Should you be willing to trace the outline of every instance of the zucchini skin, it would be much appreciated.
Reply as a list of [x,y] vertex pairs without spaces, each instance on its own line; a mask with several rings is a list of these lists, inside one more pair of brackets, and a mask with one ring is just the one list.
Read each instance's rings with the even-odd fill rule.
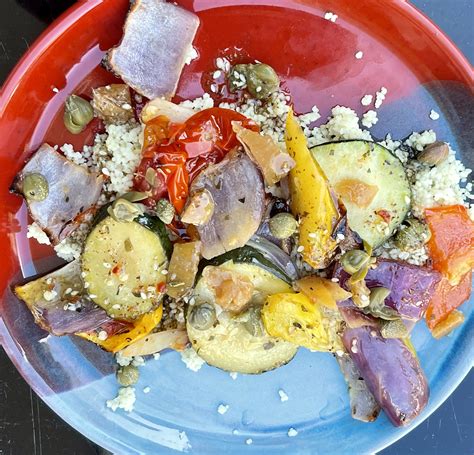
[[207,260],[201,260],[199,267],[196,282],[198,281],[205,267],[209,265],[218,266],[224,263],[232,260],[235,263],[248,263],[260,266],[282,280],[291,285],[292,281],[291,278],[284,272],[265,257],[264,255],[254,248],[247,245],[243,246],[244,247],[229,251],[217,257]]

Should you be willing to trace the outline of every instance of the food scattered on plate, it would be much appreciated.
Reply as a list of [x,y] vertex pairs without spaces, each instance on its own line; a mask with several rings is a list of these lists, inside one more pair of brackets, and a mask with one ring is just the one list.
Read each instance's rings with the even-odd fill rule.
[[[14,287],[16,295],[25,302],[39,326],[54,336],[77,335],[116,355],[119,392],[106,406],[132,412],[140,365],[168,348],[180,351],[188,368],[197,372],[204,363],[228,371],[234,380],[238,373],[260,374],[289,363],[300,348],[334,355],[348,384],[353,418],[367,422],[375,420],[382,409],[395,426],[406,425],[418,416],[429,400],[429,386],[409,336],[416,323],[427,324],[436,339],[447,335],[465,320],[459,308],[470,296],[474,261],[474,230],[470,170],[463,166],[448,143],[438,140],[434,131],[415,132],[403,140],[373,138],[369,130],[378,120],[376,109],[368,109],[361,119],[349,107],[335,106],[328,120],[315,126],[320,117],[316,106],[307,114],[294,113],[290,94],[281,89],[282,77],[267,63],[248,60],[233,64],[221,55],[209,72],[226,83],[210,85],[210,93],[176,104],[173,100],[183,67],[198,55],[192,44],[200,22],[197,16],[173,4],[158,0],[137,0],[129,10],[121,43],[108,51],[103,64],[123,82],[94,88],[87,99],[71,93],[64,106],[64,127],[74,135],[88,129],[94,116],[104,122],[104,131],[95,135],[94,143],[76,151],[71,145],[44,144],[33,154],[12,184],[12,190],[24,198],[32,220],[27,235],[50,245],[68,263],[42,277]],[[376,94],[360,94],[361,105],[379,109],[389,92],[383,86]],[[216,412],[224,415],[230,406],[222,402]],[[338,15],[327,11],[325,19],[334,22]],[[282,402],[289,400],[285,390],[278,390]],[[295,437],[299,431],[290,427],[288,437]],[[363,51],[355,49],[356,60],[362,59]],[[431,110],[433,121],[440,115]]]

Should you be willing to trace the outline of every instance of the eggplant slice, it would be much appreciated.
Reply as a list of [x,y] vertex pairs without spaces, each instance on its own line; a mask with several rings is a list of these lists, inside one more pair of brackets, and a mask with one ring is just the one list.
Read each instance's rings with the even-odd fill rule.
[[196,15],[173,4],[162,0],[136,0],[130,10],[125,23],[123,38],[119,45],[108,52],[105,63],[107,67],[137,92],[150,99],[161,97],[170,99],[175,93],[181,73],[192,47],[192,42],[200,22]]
[[191,198],[195,193],[206,190],[211,194],[215,207],[212,216],[206,224],[197,226],[202,244],[202,256],[208,260],[231,250],[244,246],[257,230],[262,220],[265,209],[265,191],[262,177],[260,172],[252,161],[243,152],[229,152],[224,160],[217,164],[208,166],[194,181],[191,188]]
[[76,260],[53,272],[26,284],[14,288],[15,294],[24,301],[32,313],[36,322],[40,327],[57,336],[85,332],[89,332],[105,328],[107,333],[116,333],[125,329],[126,325],[109,317],[104,310],[93,303],[90,299],[85,296],[84,288],[81,276],[81,264]]
[[[81,223],[77,219],[79,215],[90,209],[96,204],[102,190],[103,177],[69,161],[48,144],[43,144],[27,163],[15,179],[12,190],[22,194],[25,198],[31,217],[48,235],[53,243],[57,244],[73,231]],[[48,185],[48,193],[45,199],[40,201],[28,199],[24,195],[23,188],[24,178],[30,174],[42,174]]]

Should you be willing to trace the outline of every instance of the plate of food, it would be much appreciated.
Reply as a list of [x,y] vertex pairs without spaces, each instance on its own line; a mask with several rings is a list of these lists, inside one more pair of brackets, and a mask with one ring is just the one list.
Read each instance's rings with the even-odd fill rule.
[[463,56],[430,21],[406,2],[339,1],[189,0],[90,0],[77,3],[39,38],[15,69],[2,89],[0,131],[3,266],[1,272],[0,341],[15,365],[41,398],[59,415],[87,437],[114,453],[220,453],[223,448],[231,453],[372,453],[390,445],[430,415],[449,395],[473,365],[472,273],[474,262],[474,230],[472,200],[472,70]]

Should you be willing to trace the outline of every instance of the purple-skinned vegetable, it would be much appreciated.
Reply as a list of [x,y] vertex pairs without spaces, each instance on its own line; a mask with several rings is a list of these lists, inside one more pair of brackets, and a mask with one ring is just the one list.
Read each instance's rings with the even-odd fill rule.
[[[368,288],[384,287],[390,290],[390,294],[385,300],[385,305],[396,311],[401,318],[416,321],[422,318],[430,300],[441,277],[439,273],[426,267],[412,265],[405,262],[383,259],[378,259],[374,268],[370,268],[365,279]],[[340,284],[344,289],[348,289],[346,284],[349,276],[338,263],[335,268],[333,274],[333,278],[337,278]]]
[[426,378],[417,359],[401,339],[384,339],[378,330],[370,327],[362,327],[355,329],[346,329],[342,338],[345,347],[371,392],[392,423],[396,426],[406,425],[419,415],[426,405],[429,397],[429,390]]
[[369,390],[365,381],[361,376],[359,371],[354,363],[348,354],[344,354],[341,356],[336,356],[336,359],[343,374],[348,387],[352,417],[357,420],[365,422],[372,422],[377,418],[380,412],[380,408],[373,395]]

